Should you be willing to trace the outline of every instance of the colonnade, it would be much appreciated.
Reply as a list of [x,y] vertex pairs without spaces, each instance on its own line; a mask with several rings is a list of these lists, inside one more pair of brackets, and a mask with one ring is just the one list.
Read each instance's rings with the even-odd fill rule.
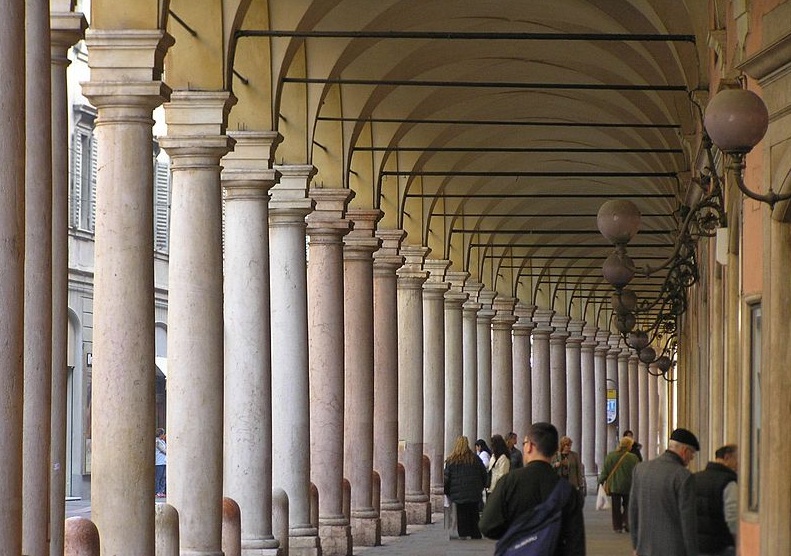
[[[220,555],[222,496],[234,497],[242,512],[242,551],[246,555],[280,554],[272,525],[272,487],[282,488],[288,494],[290,555],[351,554],[353,545],[378,545],[382,535],[404,534],[406,523],[427,523],[442,503],[442,463],[457,435],[488,439],[493,433],[524,432],[531,421],[552,421],[562,433],[571,435],[589,473],[595,473],[607,450],[613,448],[615,428],[606,424],[606,378],[617,381],[620,427],[636,429],[649,457],[656,454],[667,389],[630,355],[617,336],[581,321],[488,289],[397,230],[379,227],[380,210],[350,205],[354,192],[311,184],[317,168],[302,164],[272,165],[280,136],[270,131],[227,133],[227,116],[236,100],[227,92],[171,91],[160,79],[162,57],[173,40],[161,31],[88,31],[92,78],[83,91],[96,107],[99,144],[94,311],[92,511],[105,553],[150,555],[154,550],[152,434],[154,430],[153,315],[152,110],[164,102],[169,129],[160,142],[172,159],[173,183],[168,336],[169,503],[178,511],[182,554]],[[27,497],[21,513],[22,453],[22,404],[16,401],[0,435],[9,468],[0,483],[10,500],[0,515],[0,535],[11,547],[38,542],[49,523],[42,497]],[[13,397],[22,377],[22,255],[19,240],[15,251],[4,253],[5,280],[0,281],[9,317],[3,325],[5,360],[19,363],[3,375],[3,392]],[[0,164],[11,169],[1,187],[6,200],[23,196],[23,130],[13,118],[2,124]],[[4,21],[0,42],[10,52],[19,47],[22,30],[12,16]],[[25,388],[25,411],[48,399],[51,385],[46,380]],[[21,109],[24,102],[14,73],[0,85],[0,94]],[[5,203],[3,222],[24,222],[17,203]],[[24,296],[34,296],[51,287],[27,282]],[[349,509],[345,508],[345,480],[350,486]],[[33,234],[19,227],[15,237]]]

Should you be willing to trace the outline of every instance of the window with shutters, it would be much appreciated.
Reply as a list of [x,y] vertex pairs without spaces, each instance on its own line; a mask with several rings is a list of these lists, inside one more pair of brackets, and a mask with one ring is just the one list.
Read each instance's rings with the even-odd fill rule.
[[169,162],[165,156],[161,155],[157,156],[156,152],[158,149],[155,145],[154,172],[154,249],[159,252],[168,253],[169,249],[169,231],[171,190],[170,169]]
[[71,181],[69,205],[70,209],[70,226],[81,231],[93,232],[95,219],[97,163],[97,143],[93,131],[96,110],[89,106],[74,106],[75,125],[71,143]]

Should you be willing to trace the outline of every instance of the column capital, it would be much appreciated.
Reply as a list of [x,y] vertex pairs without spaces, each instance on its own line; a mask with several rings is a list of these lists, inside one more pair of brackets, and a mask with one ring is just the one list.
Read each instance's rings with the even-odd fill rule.
[[598,328],[593,326],[587,326],[587,325],[583,327],[582,333],[584,337],[584,341],[582,343],[582,349],[594,349],[598,345],[596,339],[596,335],[598,331]]
[[423,283],[428,279],[428,272],[422,269],[424,260],[430,251],[427,247],[405,244],[400,249],[401,254],[404,258],[404,264],[396,272],[398,279],[399,287],[422,289]]
[[280,179],[271,189],[271,199],[269,204],[270,214],[270,225],[275,225],[281,222],[288,223],[300,222],[303,226],[305,217],[313,208],[315,202],[306,195],[310,181],[317,171],[313,165],[275,165],[274,169],[280,173]]
[[404,257],[399,252],[401,244],[406,234],[403,230],[397,229],[377,229],[374,235],[381,240],[380,248],[373,253],[374,261],[374,272],[378,274],[391,274],[395,275],[396,270],[404,264]]
[[555,329],[551,334],[550,339],[556,342],[560,341],[565,343],[565,341],[570,335],[567,329],[567,327],[571,319],[568,316],[555,313],[551,319],[551,326]]
[[425,292],[429,297],[436,296],[442,298],[451,285],[445,281],[445,274],[450,265],[450,261],[445,259],[427,259],[424,260],[423,269],[428,272],[428,278],[423,286]]
[[383,241],[375,235],[376,225],[383,215],[382,211],[375,209],[366,209],[356,208],[354,209],[349,209],[346,213],[347,218],[351,221],[353,226],[351,231],[344,237],[344,260],[356,259],[371,260],[374,252],[378,250]]
[[535,328],[535,322],[531,319],[536,308],[534,305],[528,305],[518,301],[514,310],[514,316],[518,319],[513,326],[513,331],[514,335],[523,336],[530,335],[531,331]]
[[308,188],[308,195],[315,203],[313,211],[306,216],[307,233],[310,237],[310,243],[337,242],[350,231],[352,223],[345,218],[345,212],[349,202],[355,195],[351,190],[344,188]]
[[595,341],[597,342],[596,351],[602,353],[606,354],[610,349],[609,341],[610,335],[609,331],[605,330],[599,330],[595,336]]
[[534,336],[547,338],[554,330],[554,329],[551,325],[552,318],[554,314],[554,310],[536,307],[533,314],[532,320],[537,324],[533,332]]
[[464,291],[464,285],[469,276],[469,273],[460,271],[448,271],[445,276],[450,285],[450,289],[445,295],[445,303],[447,308],[461,308],[468,298],[468,293]]
[[483,307],[483,309],[489,309],[490,311],[492,305],[498,294],[495,291],[487,289],[485,287],[479,291],[477,300]]
[[175,171],[215,166],[219,163],[219,159],[230,151],[235,143],[234,139],[225,134],[228,114],[231,108],[236,102],[236,98],[228,91],[178,91],[172,92],[169,102],[165,103],[165,119],[168,126],[168,135],[159,139],[160,146],[168,152],[172,161],[171,170]]
[[[88,28],[87,20],[82,13],[69,11],[65,12],[54,11],[50,13],[50,26],[51,30],[50,34],[53,53],[57,50],[57,61],[68,65],[69,61],[66,55],[65,50],[75,44],[84,37],[86,29]],[[54,56],[52,60],[56,60]]]
[[517,317],[514,316],[514,309],[518,299],[511,297],[497,296],[493,301],[492,306],[492,310],[495,311],[495,315],[492,320],[492,327],[498,329],[510,329],[517,320]]
[[128,110],[132,105],[151,110],[169,98],[171,91],[161,80],[166,52],[175,42],[173,38],[162,30],[110,30],[88,29],[85,34],[89,55],[89,66],[91,70],[91,81],[82,83],[83,93],[96,108],[110,107],[115,106],[122,109],[119,114],[103,114],[103,120],[118,119],[127,122],[129,118]]
[[473,303],[478,304],[479,300],[479,295],[483,287],[482,283],[468,279],[464,284],[463,291],[468,294],[468,303]]
[[223,156],[221,176],[222,184],[226,192],[226,201],[269,198],[268,190],[280,179],[281,174],[271,166],[275,148],[283,138],[278,132],[270,131],[238,131],[228,133],[236,142],[234,150]]
[[620,354],[622,350],[621,344],[621,339],[619,335],[614,333],[610,333],[608,338],[608,342],[609,349],[607,353],[609,357],[613,357],[617,358]]

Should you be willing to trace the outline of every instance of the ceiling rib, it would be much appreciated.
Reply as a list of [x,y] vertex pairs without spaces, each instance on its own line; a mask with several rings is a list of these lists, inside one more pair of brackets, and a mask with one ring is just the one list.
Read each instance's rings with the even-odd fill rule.
[[682,128],[679,124],[671,123],[623,123],[601,122],[571,122],[549,121],[503,120],[456,120],[448,119],[378,118],[328,117],[319,116],[317,121],[344,122],[358,122],[433,125],[482,125],[505,126],[533,127],[592,128],[617,128],[640,129],[670,129],[674,130]]
[[696,43],[695,35],[683,34],[667,34],[589,33],[546,33],[524,32],[475,32],[453,31],[398,31],[386,30],[382,31],[368,30],[288,30],[242,29],[235,32],[237,38],[285,38],[368,39],[447,40],[498,40],[521,41],[555,41],[628,42],[665,42]]
[[285,83],[379,86],[414,87],[447,88],[498,88],[540,90],[579,90],[602,91],[622,91],[687,92],[686,85],[616,84],[588,83],[558,83],[524,82],[470,81],[409,80],[383,79],[327,78],[292,77],[284,77],[280,80]]

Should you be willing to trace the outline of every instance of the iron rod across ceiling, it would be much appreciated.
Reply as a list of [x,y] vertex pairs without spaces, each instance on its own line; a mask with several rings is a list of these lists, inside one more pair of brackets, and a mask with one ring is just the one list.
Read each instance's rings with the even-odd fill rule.
[[695,35],[679,34],[662,34],[590,33],[485,32],[455,31],[403,31],[381,30],[292,30],[258,29],[242,29],[235,32],[235,37],[284,38],[381,39],[456,40],[505,40],[528,41],[583,41],[606,42],[679,42],[696,44]]

